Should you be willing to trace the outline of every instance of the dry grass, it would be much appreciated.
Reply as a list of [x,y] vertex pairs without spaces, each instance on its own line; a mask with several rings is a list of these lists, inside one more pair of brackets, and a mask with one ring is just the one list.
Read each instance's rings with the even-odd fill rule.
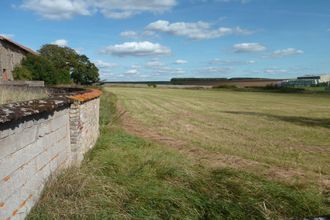
[[46,89],[40,88],[21,87],[17,86],[0,86],[0,105],[9,103],[25,101],[47,97],[47,93]]
[[[153,140],[157,139],[164,143],[168,140],[177,140],[181,145],[173,144],[179,151],[193,159],[213,167],[221,167],[225,166],[246,171],[278,181],[289,183],[294,186],[306,188],[316,188],[321,192],[329,191],[330,159],[330,107],[329,96],[318,94],[285,94],[246,92],[222,91],[128,88],[107,88],[116,94],[121,104],[126,110],[130,119],[126,124],[127,129],[134,132],[138,130],[143,132],[134,133]],[[137,125],[131,123],[132,119]]]

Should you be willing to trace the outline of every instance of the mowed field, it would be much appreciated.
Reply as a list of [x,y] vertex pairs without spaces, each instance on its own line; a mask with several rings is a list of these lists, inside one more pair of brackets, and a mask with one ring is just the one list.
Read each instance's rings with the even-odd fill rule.
[[100,136],[94,148],[85,155],[85,159],[80,167],[72,167],[64,171],[58,176],[50,179],[39,201],[26,219],[211,219],[302,219],[306,217],[330,214],[328,187],[329,175],[329,108],[328,97],[316,95],[300,95],[202,90],[136,88],[105,88],[101,98],[100,115]]
[[238,92],[227,90],[195,90],[173,89],[137,88],[117,88],[106,88],[117,96],[124,125],[129,132],[139,136],[163,143],[167,146],[175,149],[196,163],[211,167],[228,167],[253,173],[275,181],[286,183],[293,186],[316,189],[321,193],[329,192],[330,182],[330,96],[317,94],[287,94],[252,92]]

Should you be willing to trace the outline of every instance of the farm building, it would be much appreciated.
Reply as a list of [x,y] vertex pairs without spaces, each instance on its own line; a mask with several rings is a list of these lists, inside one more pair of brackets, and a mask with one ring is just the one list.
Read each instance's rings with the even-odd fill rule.
[[14,70],[15,66],[20,64],[21,60],[28,54],[32,54],[37,55],[37,53],[31,49],[28,48],[13,41],[12,40],[2,36],[0,36],[0,81],[4,81],[13,80],[13,75],[12,71]]
[[289,80],[285,83],[285,85],[292,86],[313,86],[318,85],[322,83],[330,83],[330,74],[326,75],[311,75],[307,76],[297,77],[297,79]]

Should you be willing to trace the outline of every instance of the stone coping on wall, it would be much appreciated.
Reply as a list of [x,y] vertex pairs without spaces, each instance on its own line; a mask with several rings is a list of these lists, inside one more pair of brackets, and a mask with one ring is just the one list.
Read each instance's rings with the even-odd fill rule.
[[21,119],[25,117],[48,112],[53,112],[62,107],[70,106],[74,101],[85,102],[99,97],[103,93],[99,90],[95,89],[68,88],[49,88],[50,96],[49,98],[12,103],[0,105],[0,124]]
[[103,93],[99,90],[95,89],[90,89],[92,90],[89,90],[83,93],[78,94],[71,96],[69,96],[69,98],[74,100],[76,101],[85,102],[96,98],[101,96],[102,94]]

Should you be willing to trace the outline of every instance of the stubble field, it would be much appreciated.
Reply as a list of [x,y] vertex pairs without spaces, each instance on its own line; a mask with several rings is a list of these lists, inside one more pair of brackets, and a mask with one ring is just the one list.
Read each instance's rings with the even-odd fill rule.
[[186,155],[191,159],[213,167],[221,167],[226,166],[262,175],[268,178],[288,183],[294,185],[302,185],[308,187],[317,187],[322,191],[329,190],[330,158],[330,103],[328,95],[310,94],[277,94],[273,93],[202,90],[123,88],[112,88],[108,90],[117,95],[124,114],[124,124],[127,130],[143,137],[162,142]]

